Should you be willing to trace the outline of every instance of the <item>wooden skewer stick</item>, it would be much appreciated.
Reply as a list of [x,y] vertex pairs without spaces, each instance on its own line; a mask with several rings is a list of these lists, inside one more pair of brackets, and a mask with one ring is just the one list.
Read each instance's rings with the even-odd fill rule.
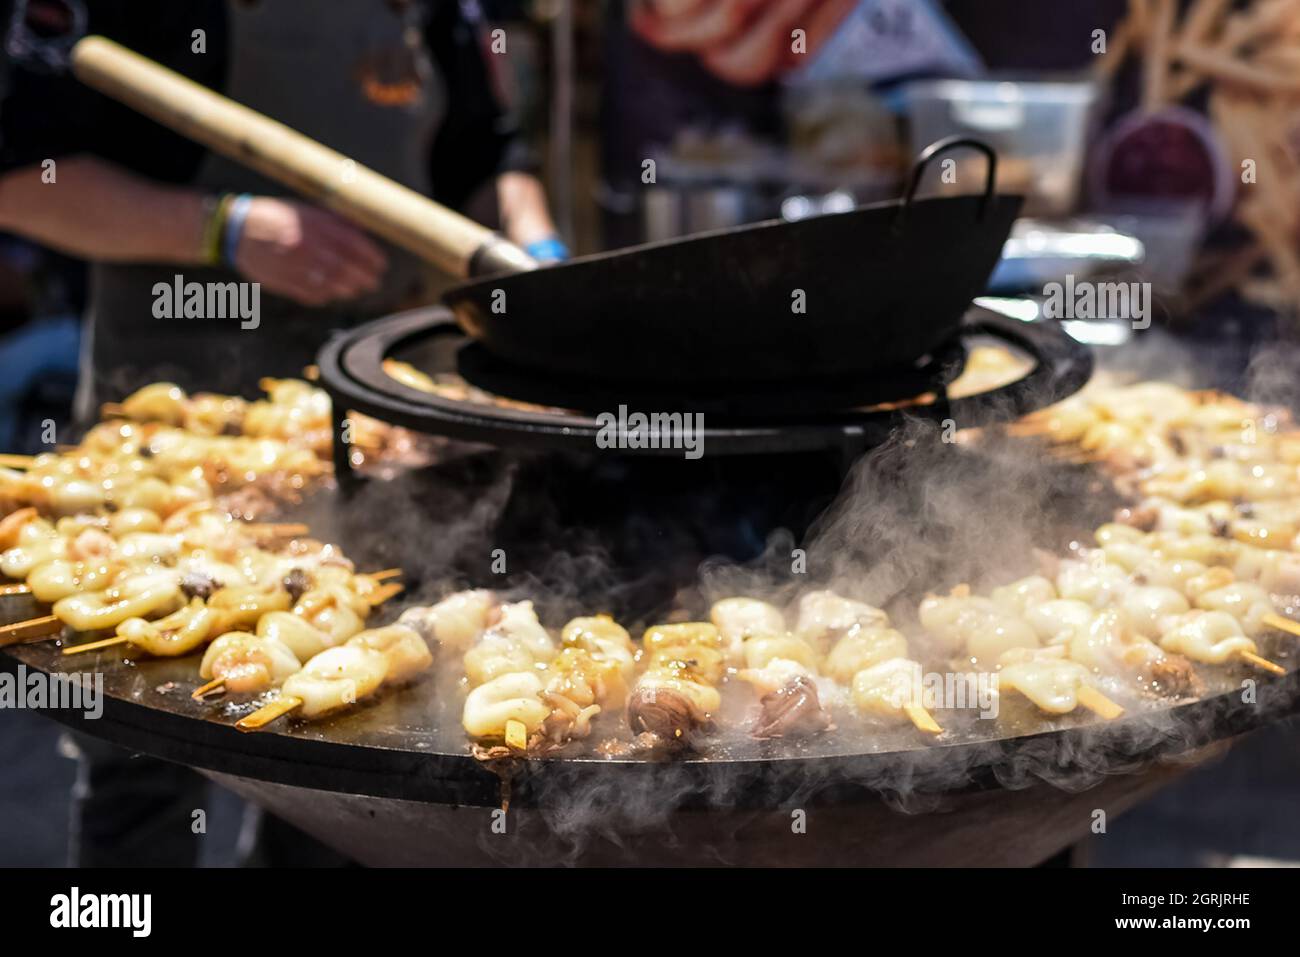
[[31,641],[54,638],[61,630],[63,626],[57,616],[49,615],[17,622],[0,628],[0,647]]
[[1076,693],[1079,704],[1106,720],[1112,720],[1122,715],[1125,709],[1096,689],[1088,685],[1081,685]]
[[1152,0],[1153,9],[1148,10],[1145,55],[1142,66],[1143,70],[1141,105],[1144,111],[1153,112],[1164,106],[1167,101],[1169,60],[1169,43],[1175,15],[1175,0]]
[[276,537],[293,537],[306,535],[311,531],[308,525],[300,523],[248,523],[246,526],[248,530],[256,534],[264,534]]
[[400,583],[390,583],[390,584],[379,586],[367,599],[372,606],[381,604],[404,590],[404,585]]
[[115,636],[101,640],[63,648],[63,655],[73,655],[129,643],[129,639],[119,636]]
[[245,732],[258,730],[301,707],[304,703],[302,699],[289,695],[280,695],[251,714],[239,720],[236,724],[237,729]]
[[0,467],[4,467],[24,470],[30,468],[35,462],[35,456],[14,454],[0,454]]
[[1287,674],[1286,669],[1274,662],[1250,652],[1244,651],[1240,653],[1240,658],[1250,664],[1267,672],[1281,676]]
[[1178,57],[1182,63],[1212,78],[1266,92],[1289,94],[1300,92],[1300,79],[1277,71],[1263,69],[1241,60],[1198,45],[1187,44],[1179,48]]
[[905,704],[902,709],[917,729],[925,733],[937,735],[943,730],[933,717],[923,706],[914,704]]
[[191,697],[195,700],[201,700],[209,694],[224,691],[225,681],[224,677],[218,677],[200,686],[193,691]]
[[517,750],[527,750],[527,729],[523,723],[515,719],[508,719],[505,728],[505,741],[508,746]]
[[390,578],[399,577],[402,573],[402,569],[398,568],[390,568],[374,572],[365,573],[359,577],[368,578],[376,582],[380,582]]
[[24,583],[12,583],[10,584],[0,585],[0,596],[31,594],[30,586]]
[[125,407],[120,403],[108,402],[101,404],[101,416],[105,418],[121,418],[126,417]]
[[1300,637],[1300,622],[1275,614],[1266,614],[1261,619],[1261,623],[1272,629],[1288,633],[1295,636]]
[[1182,27],[1178,34],[1178,43],[1199,42],[1206,39],[1231,5],[1231,0],[1193,0],[1187,10]]

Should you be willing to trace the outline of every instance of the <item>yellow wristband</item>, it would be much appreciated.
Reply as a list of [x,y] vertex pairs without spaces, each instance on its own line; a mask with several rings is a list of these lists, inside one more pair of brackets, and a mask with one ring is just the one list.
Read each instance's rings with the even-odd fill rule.
[[233,195],[229,193],[222,193],[213,203],[204,225],[201,249],[202,262],[206,265],[219,265],[221,261],[221,245]]

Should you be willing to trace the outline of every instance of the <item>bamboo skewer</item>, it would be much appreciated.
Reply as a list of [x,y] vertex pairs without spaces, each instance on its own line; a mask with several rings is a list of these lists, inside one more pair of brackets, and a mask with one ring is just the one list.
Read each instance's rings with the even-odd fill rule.
[[1269,613],[1261,617],[1261,622],[1266,626],[1295,636],[1300,637],[1300,622],[1278,615]]
[[940,734],[943,730],[933,717],[923,706],[915,704],[905,704],[903,708],[904,712],[918,730],[928,734]]
[[390,578],[396,577],[402,575],[402,569],[398,568],[390,568],[374,572],[364,573],[358,577],[364,577],[376,582],[380,582]]
[[255,534],[262,534],[274,537],[296,537],[308,535],[311,531],[308,525],[300,523],[247,523],[246,528]]
[[31,594],[31,589],[27,584],[23,583],[12,583],[10,584],[0,585],[0,596],[20,595]]
[[1078,687],[1077,696],[1079,704],[1106,720],[1112,720],[1122,715],[1125,709],[1098,690],[1085,684]]
[[62,652],[65,655],[73,655],[91,651],[94,651],[129,643],[129,639],[119,636],[109,638],[64,648]]
[[193,690],[191,696],[193,700],[201,700],[209,694],[224,691],[225,681],[225,677],[217,677]]
[[49,615],[18,622],[0,627],[0,647],[37,640],[42,640],[56,637],[63,627],[62,622],[55,616]]
[[299,708],[303,705],[302,699],[289,695],[280,695],[257,710],[241,719],[235,725],[241,731],[253,731],[258,730]]
[[515,719],[508,719],[505,726],[505,742],[510,747],[522,751],[527,749],[528,738],[526,726],[521,722]]
[[378,587],[375,591],[368,599],[371,605],[379,605],[403,591],[405,586],[400,583],[391,583]]
[[1241,659],[1267,672],[1281,676],[1287,673],[1285,668],[1267,659],[1250,652],[1240,652]]

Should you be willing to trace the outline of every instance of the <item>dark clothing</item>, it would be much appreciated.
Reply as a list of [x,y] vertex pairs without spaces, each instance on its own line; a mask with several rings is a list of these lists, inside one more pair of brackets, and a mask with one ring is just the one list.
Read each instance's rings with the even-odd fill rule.
[[[171,0],[88,0],[85,33],[99,33],[301,131],[391,178],[455,207],[501,171],[533,169],[533,156],[519,147],[496,99],[482,51],[486,27],[473,18],[474,4],[433,1],[402,6],[383,0],[335,0],[325,8],[313,0],[206,1],[178,4]],[[242,330],[235,319],[176,319],[154,317],[155,285],[182,275],[185,282],[224,283],[240,279],[227,268],[174,268],[151,264],[96,264],[92,267],[89,332],[77,411],[87,421],[103,401],[117,399],[150,381],[173,380],[183,387],[252,395],[265,375],[300,375],[333,331],[432,298],[429,269],[414,257],[392,246],[382,289],[361,299],[313,310],[262,291],[259,329]],[[210,153],[29,56],[15,64],[0,110],[0,170],[88,152],[147,178],[218,192],[284,195],[288,190],[240,165]],[[27,0],[28,26],[44,19],[53,0]],[[9,39],[23,31],[11,22]]]
[[[71,75],[47,72],[6,57],[7,80],[0,106],[0,169],[5,171],[53,158],[91,152],[147,177],[174,183],[190,183],[206,151],[200,146],[79,83]],[[425,43],[448,89],[447,113],[429,156],[434,199],[458,207],[473,190],[494,175],[509,171],[537,172],[541,164],[537,155],[516,133],[493,90],[481,49],[481,25],[467,17],[464,5],[454,0],[426,0]],[[224,91],[229,57],[229,17],[225,0],[88,0],[88,32],[104,35],[218,92]],[[17,0],[0,0],[0,25],[12,22]],[[193,30],[205,32],[206,54],[192,53]],[[382,15],[386,4],[375,0],[376,15]],[[29,0],[34,9],[42,0]]]

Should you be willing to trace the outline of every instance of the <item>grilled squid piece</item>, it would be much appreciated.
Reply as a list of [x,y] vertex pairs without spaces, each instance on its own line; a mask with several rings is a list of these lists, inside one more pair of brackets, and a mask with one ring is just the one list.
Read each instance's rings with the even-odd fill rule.
[[1158,639],[1170,622],[1190,609],[1187,599],[1181,592],[1170,587],[1161,585],[1134,585],[1120,597],[1117,606],[1120,619],[1124,626],[1139,635],[1149,639]]
[[1012,690],[1020,693],[1042,711],[1057,715],[1067,714],[1082,706],[1109,720],[1121,715],[1124,709],[1092,686],[1092,675],[1088,667],[1065,657],[1065,647],[1058,646],[1050,649],[1013,649],[1003,654],[998,675],[999,691]]
[[[543,682],[540,675],[533,671],[520,671],[502,674],[472,690],[467,697],[462,718],[463,727],[471,737],[480,740],[505,739],[512,746],[521,750],[527,747],[529,737],[540,729],[552,710],[542,699]],[[516,724],[522,727],[522,735],[513,732]]]
[[160,619],[149,621],[141,617],[128,618],[117,626],[116,634],[134,646],[156,656],[173,657],[187,654],[208,642],[223,626],[223,615],[205,604],[202,599],[194,598],[188,605]]
[[1094,674],[1111,677],[1126,685],[1136,685],[1140,691],[1162,697],[1195,697],[1202,693],[1205,688],[1188,660],[1181,655],[1169,653],[1140,633],[1125,625],[1123,614],[1115,609],[1098,613],[1088,629],[1077,631],[1066,646],[1070,659],[1092,670]]
[[24,579],[39,565],[55,560],[68,560],[68,540],[56,530],[54,526],[46,520],[37,518],[23,523],[11,537],[13,544],[0,555],[0,572],[11,579]]
[[88,593],[101,591],[109,587],[122,573],[123,567],[114,563],[96,562],[76,562],[65,559],[58,559],[36,566],[27,577],[27,584],[36,600],[47,603],[52,603],[79,593]]
[[1231,615],[1240,625],[1244,634],[1252,638],[1274,626],[1268,620],[1277,616],[1271,597],[1265,590],[1256,584],[1245,582],[1231,582],[1218,587],[1204,590],[1195,596],[1195,604],[1198,609],[1222,612]]
[[924,733],[939,734],[942,730],[926,710],[918,695],[921,687],[922,668],[918,662],[902,657],[897,657],[880,662],[858,672],[852,679],[851,699],[856,709],[864,714],[893,723],[911,723]]
[[281,686],[280,697],[296,699],[301,702],[297,709],[300,716],[310,720],[347,707],[375,693],[382,685],[387,669],[387,658],[379,651],[365,646],[348,643],[322,652],[312,658],[303,668],[287,677]]
[[464,654],[497,618],[498,608],[496,597],[491,591],[480,589],[454,593],[432,606],[408,608],[399,618],[399,622],[415,629],[432,645],[436,645],[455,653]]
[[270,587],[256,586],[229,586],[213,591],[207,601],[209,607],[220,614],[225,630],[230,630],[256,626],[257,622],[266,614],[277,611],[288,611],[292,602],[288,591],[278,585]]
[[127,576],[105,590],[98,592],[79,593],[56,601],[52,609],[53,614],[62,622],[77,631],[88,632],[114,628],[131,618],[142,618],[169,613],[182,603],[182,595],[174,574],[160,572]]
[[901,633],[889,626],[887,620],[882,623],[874,623],[851,629],[836,642],[824,661],[823,673],[840,684],[848,685],[858,672],[892,658],[906,658],[909,652],[907,639]]
[[431,666],[432,656],[420,635],[406,626],[393,625],[359,633],[342,645],[326,649],[313,657],[299,670],[285,678],[277,696],[256,712],[236,722],[240,730],[256,730],[284,715],[295,711],[303,718],[311,720],[342,710],[374,694],[383,687],[406,683]]
[[1091,605],[1076,599],[1054,599],[1027,606],[1022,617],[1033,628],[1044,645],[1049,647],[1067,643],[1079,633],[1084,632],[1092,625],[1097,613]]
[[389,626],[362,631],[348,640],[347,646],[361,647],[382,653],[387,661],[383,682],[386,687],[407,683],[431,666],[433,661],[429,648],[419,634],[405,625],[396,624]]
[[356,633],[339,636],[316,627],[301,615],[283,611],[270,611],[258,619],[256,625],[256,635],[284,646],[300,661],[306,661],[327,648],[341,644]]
[[462,724],[471,738],[480,741],[504,741],[512,748],[524,750],[542,729],[554,708],[544,700],[545,668],[559,653],[549,634],[539,621],[530,600],[501,605],[498,619],[463,656],[464,668],[470,689],[462,714]]
[[981,667],[991,667],[1005,651],[1015,648],[1038,648],[1039,642],[1037,634],[1024,620],[1009,613],[991,599],[970,594],[967,586],[957,586],[946,596],[928,595],[919,606],[919,618],[922,626],[941,643],[945,654],[970,658],[971,663]]
[[465,673],[472,687],[480,685],[500,675],[529,670],[545,664],[555,657],[557,649],[550,636],[538,620],[531,600],[501,605],[498,619],[464,655]]
[[622,707],[634,678],[636,666],[636,648],[628,632],[609,615],[573,618],[562,630],[561,641],[565,651],[576,650],[611,669],[603,678],[607,688],[597,696],[605,707]]
[[1260,657],[1255,642],[1245,635],[1238,621],[1226,612],[1195,609],[1177,618],[1161,637],[1160,644],[1165,650],[1181,654],[1194,661],[1215,665],[1222,665],[1234,659],[1244,660],[1276,673],[1286,673],[1283,669]]
[[1056,583],[1059,597],[1081,601],[1099,610],[1114,604],[1132,585],[1128,571],[1124,568],[1106,561],[1104,553],[1088,552],[1083,560],[1069,559],[1061,561]]
[[836,643],[851,633],[874,628],[887,628],[890,620],[884,611],[866,603],[845,598],[832,591],[823,590],[806,593],[799,602],[795,634],[813,647],[820,654],[827,654]]
[[641,742],[651,745],[689,746],[698,733],[707,730],[722,702],[717,687],[725,671],[721,637],[714,624],[701,622],[656,625],[645,632],[642,641],[646,666],[629,699],[628,720],[633,733],[643,737]]
[[993,602],[1008,613],[1015,616],[1023,616],[1028,608],[1058,599],[1056,588],[1052,581],[1042,576],[1036,575],[1026,577],[991,590],[990,597]]
[[732,597],[715,602],[710,611],[710,620],[719,632],[728,661],[733,667],[746,659],[743,648],[746,638],[784,634],[786,630],[784,616],[777,608],[760,600],[743,597]]
[[[290,676],[302,668],[301,662],[290,647],[276,637],[268,635],[256,635],[245,632],[228,632],[219,636],[207,647],[200,666],[200,677],[209,682],[200,692],[219,682],[226,692],[237,694],[256,694],[279,685]],[[195,697],[202,697],[202,693],[196,692]]]

